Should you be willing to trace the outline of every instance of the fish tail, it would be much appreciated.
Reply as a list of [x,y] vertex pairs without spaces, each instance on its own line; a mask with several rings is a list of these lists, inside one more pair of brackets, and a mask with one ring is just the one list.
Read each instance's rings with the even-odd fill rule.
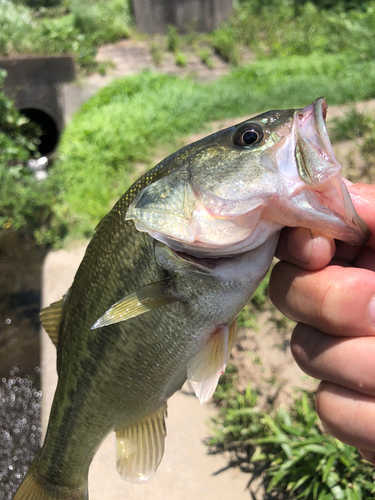
[[16,493],[14,500],[88,500],[87,482],[79,488],[73,488],[56,485],[43,480],[37,473],[33,464],[32,463],[24,479]]

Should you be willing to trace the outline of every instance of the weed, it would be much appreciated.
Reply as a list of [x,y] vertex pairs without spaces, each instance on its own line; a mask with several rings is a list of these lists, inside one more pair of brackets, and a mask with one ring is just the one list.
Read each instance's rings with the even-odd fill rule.
[[186,67],[187,65],[187,58],[185,54],[181,52],[177,52],[175,55],[175,61],[176,65],[182,67]]
[[257,406],[258,394],[249,385],[244,393],[236,391],[236,370],[231,366],[231,371],[227,374],[221,387],[221,382],[215,396],[221,407],[218,417],[214,421],[213,434],[208,443],[215,451],[232,450],[236,457],[233,462],[248,470],[254,477],[260,477],[268,494],[262,498],[318,499],[335,500],[339,498],[347,500],[369,500],[374,497],[375,489],[374,483],[375,475],[373,467],[362,459],[355,448],[341,443],[324,432],[319,423],[313,404],[313,394],[302,390],[297,393],[291,408],[280,407],[276,410],[268,408],[262,409]]
[[[38,182],[26,166],[27,160],[37,152],[41,130],[30,122],[27,118],[21,115],[16,109],[13,102],[0,91],[0,227],[8,228],[12,227],[16,229],[25,228],[35,236],[36,231],[46,231],[45,243],[48,239],[47,233],[52,212],[54,189],[52,185]],[[0,69],[0,87],[5,74]]]
[[180,48],[181,44],[181,40],[178,34],[177,28],[176,27],[172,25],[168,25],[167,30],[167,50],[172,53],[177,54]]
[[373,182],[375,169],[375,120],[373,119],[370,133],[365,136],[363,143],[359,146],[360,153],[364,161],[364,165],[362,169],[361,175],[365,178],[365,181],[369,182]]
[[271,0],[242,0],[237,2],[237,7],[231,19],[212,34],[212,44],[225,59],[231,60],[233,51],[243,45],[248,47],[257,55],[261,57],[286,57],[292,55],[307,55],[315,52],[326,53],[347,53],[360,59],[372,60],[375,52],[375,41],[373,35],[375,20],[375,12],[374,1],[364,2],[351,2],[351,8],[343,9],[350,2],[338,2],[336,6],[322,1],[308,2],[296,0],[283,0],[279,1]]
[[152,41],[150,45],[150,53],[153,61],[156,66],[160,66],[162,64],[163,60],[163,51],[161,45],[155,41]]
[[213,33],[211,39],[211,43],[216,52],[226,61],[234,66],[238,66],[240,62],[239,49],[235,39],[231,30],[225,29],[221,30],[219,29]]
[[212,56],[211,51],[207,48],[203,48],[199,50],[198,49],[197,54],[198,56],[204,65],[205,64],[209,69],[213,69],[214,68],[214,64],[212,60]]

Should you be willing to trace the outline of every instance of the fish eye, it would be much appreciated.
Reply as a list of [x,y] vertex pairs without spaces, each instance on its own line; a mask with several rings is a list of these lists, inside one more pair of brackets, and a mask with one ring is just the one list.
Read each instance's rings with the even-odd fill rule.
[[236,131],[234,135],[233,140],[234,144],[244,147],[249,146],[253,146],[258,144],[262,141],[263,137],[263,132],[261,128],[255,124],[251,124],[241,128]]

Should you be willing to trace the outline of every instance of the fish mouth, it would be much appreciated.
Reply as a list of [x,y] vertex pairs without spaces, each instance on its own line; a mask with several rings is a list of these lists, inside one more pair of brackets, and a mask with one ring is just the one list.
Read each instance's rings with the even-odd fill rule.
[[[304,207],[303,224],[312,229],[319,230],[353,245],[364,244],[369,236],[369,230],[366,224],[357,214],[344,181],[340,174],[341,166],[337,161],[326,129],[327,103],[325,98],[318,98],[313,103],[302,109],[296,110],[294,119],[296,127],[296,135],[295,158],[299,176],[304,184],[299,195],[297,188],[294,200]],[[306,203],[316,212],[309,215],[309,211],[306,207]]]

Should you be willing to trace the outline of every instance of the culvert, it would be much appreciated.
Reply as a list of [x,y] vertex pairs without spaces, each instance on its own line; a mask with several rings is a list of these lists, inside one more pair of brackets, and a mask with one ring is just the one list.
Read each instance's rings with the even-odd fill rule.
[[27,117],[32,122],[39,126],[42,131],[42,134],[40,138],[40,143],[38,147],[38,150],[41,156],[48,156],[56,149],[60,136],[60,130],[58,125],[53,117],[45,111],[34,107],[19,108],[20,113]]
[[64,126],[64,116],[63,101],[61,93],[62,85],[75,80],[75,69],[73,60],[70,56],[42,57],[17,57],[0,58],[0,69],[4,69],[7,73],[4,83],[4,93],[15,101],[17,109],[31,120],[40,126],[43,132],[39,149],[41,156],[49,155],[55,150]]

